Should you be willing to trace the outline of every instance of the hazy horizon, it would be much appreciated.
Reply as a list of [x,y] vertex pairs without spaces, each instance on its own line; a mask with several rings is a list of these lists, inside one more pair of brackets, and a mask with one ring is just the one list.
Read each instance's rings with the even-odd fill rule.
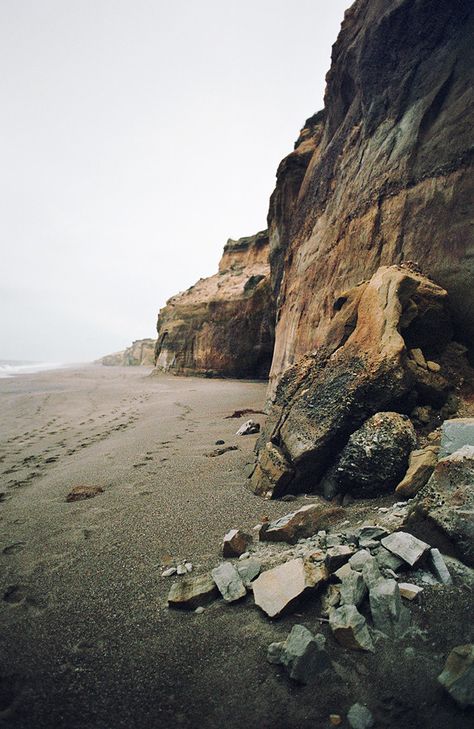
[[36,361],[88,361],[124,348],[136,339],[155,336],[156,314],[170,296],[191,286],[198,278],[215,274],[225,240],[250,235],[266,227],[267,208],[279,161],[290,152],[303,122],[322,107],[330,54],[349,0],[291,2],[263,0],[204,0],[200,4],[115,0],[6,0],[0,8],[2,121],[0,231],[4,263],[0,275],[2,303],[0,359]]

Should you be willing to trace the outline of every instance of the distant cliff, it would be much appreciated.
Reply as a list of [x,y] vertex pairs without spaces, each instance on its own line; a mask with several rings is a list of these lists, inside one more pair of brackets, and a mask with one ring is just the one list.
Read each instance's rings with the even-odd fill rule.
[[214,276],[200,280],[188,290],[171,298],[159,314],[157,325],[156,363],[157,369],[182,374],[194,374],[212,376],[263,378],[268,376],[273,352],[274,336],[274,309],[270,277],[268,233],[264,231],[253,236],[229,241],[225,245],[218,272]]
[[138,340],[134,341],[131,346],[124,350],[102,357],[98,362],[107,366],[153,366],[154,362],[155,339],[147,338],[149,339]]
[[324,344],[341,292],[370,277],[380,266],[412,261],[448,291],[458,338],[471,345],[474,341],[474,247],[472,229],[473,176],[472,171],[473,123],[473,6],[471,0],[359,0],[346,12],[339,37],[333,48],[331,69],[328,74],[324,110],[308,120],[292,153],[280,165],[268,217],[272,284],[277,298],[277,323],[272,375],[274,380],[299,357]]

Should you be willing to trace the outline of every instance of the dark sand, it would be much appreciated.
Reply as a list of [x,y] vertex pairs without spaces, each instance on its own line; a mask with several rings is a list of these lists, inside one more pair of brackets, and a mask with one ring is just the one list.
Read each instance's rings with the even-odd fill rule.
[[[398,665],[380,649],[375,656],[361,656],[330,645],[337,671],[311,687],[293,686],[280,669],[265,662],[268,643],[283,639],[296,621],[318,631],[317,608],[309,605],[303,613],[271,623],[254,606],[251,596],[235,607],[216,601],[201,615],[168,610],[165,599],[174,578],[160,578],[162,566],[170,560],[191,561],[197,574],[218,564],[223,533],[235,525],[249,530],[266,515],[272,518],[290,511],[288,504],[263,501],[246,490],[244,470],[257,437],[236,438],[235,432],[243,420],[224,419],[236,409],[263,407],[266,385],[258,383],[148,376],[148,369],[89,367],[0,380],[1,413],[0,594],[0,725],[24,729],[137,729],[175,727],[210,728],[269,727],[273,729],[329,727],[329,713],[345,713],[354,701],[367,700],[381,727],[468,727],[470,718],[456,709],[434,681],[449,645],[464,642],[463,625],[453,624],[448,638],[436,623],[436,635],[430,636],[436,661],[416,655]],[[103,486],[105,493],[84,502],[65,503],[67,492],[78,483]],[[458,596],[431,604],[428,596],[422,616],[428,626],[434,620],[443,621]],[[240,449],[215,458],[205,456],[220,438]]]

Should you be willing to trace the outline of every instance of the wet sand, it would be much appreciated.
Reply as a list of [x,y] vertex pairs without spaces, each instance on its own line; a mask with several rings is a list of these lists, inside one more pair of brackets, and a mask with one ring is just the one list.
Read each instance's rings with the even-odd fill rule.
[[[169,610],[165,601],[174,578],[161,578],[162,567],[172,561],[191,561],[197,574],[220,563],[222,536],[233,526],[249,530],[265,516],[273,519],[308,502],[302,495],[292,504],[262,501],[246,489],[245,465],[251,458],[256,436],[236,437],[235,432],[244,419],[226,419],[235,409],[262,409],[266,389],[263,383],[148,376],[149,369],[90,367],[0,380],[0,571],[0,726],[15,729],[210,729],[250,727],[280,729],[326,729],[331,712],[344,715],[355,701],[367,702],[380,727],[428,729],[468,729],[472,715],[460,711],[435,681],[452,646],[466,642],[466,617],[471,599],[463,586],[449,590],[427,589],[412,612],[417,631],[406,642],[378,641],[376,654],[362,654],[339,647],[318,620],[321,611],[317,601],[309,601],[296,613],[272,623],[256,608],[250,595],[236,606],[216,601],[200,615]],[[265,661],[270,642],[284,639],[296,621],[326,634],[334,669],[312,685],[297,686],[277,667]],[[101,486],[105,492],[87,501],[66,503],[67,493],[78,484]],[[345,510],[353,523],[359,523],[383,501]],[[215,458],[206,457],[220,438],[239,449]]]

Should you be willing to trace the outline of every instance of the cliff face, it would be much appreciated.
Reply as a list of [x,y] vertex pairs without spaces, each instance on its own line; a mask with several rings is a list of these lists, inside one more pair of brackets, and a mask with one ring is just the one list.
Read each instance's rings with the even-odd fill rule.
[[275,349],[271,373],[274,380],[303,354],[323,344],[338,305],[338,293],[371,276],[380,266],[412,261],[449,293],[456,335],[470,345],[474,344],[474,248],[469,211],[473,193],[472,156],[472,127],[473,7],[470,0],[358,0],[346,13],[339,37],[333,48],[331,69],[328,74],[324,111],[307,121],[294,151],[281,163],[270,205],[269,222],[273,286],[278,299]]
[[153,366],[154,362],[154,358],[155,340],[150,338],[148,339],[138,340],[134,341],[130,347],[122,351],[105,356],[98,361],[105,366]]
[[188,290],[171,298],[159,314],[157,325],[156,365],[158,369],[179,374],[195,374],[213,376],[264,378],[268,376],[272,356],[274,339],[274,307],[270,283],[269,248],[268,234],[265,230],[251,237],[228,241],[224,249],[217,275],[200,280]]

